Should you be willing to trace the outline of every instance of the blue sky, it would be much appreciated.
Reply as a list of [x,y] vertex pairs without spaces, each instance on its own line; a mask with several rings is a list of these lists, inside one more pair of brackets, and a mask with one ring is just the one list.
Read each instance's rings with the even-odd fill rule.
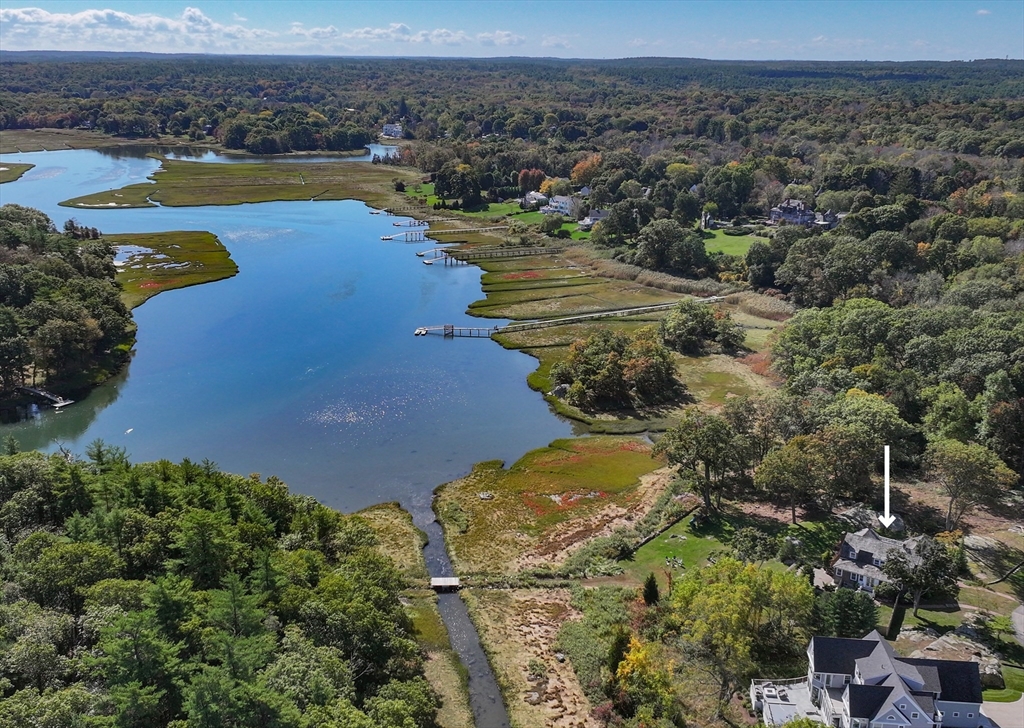
[[0,13],[0,45],[3,49],[124,50],[162,52],[408,56],[550,56],[568,58],[612,58],[636,56],[662,56],[731,59],[910,60],[969,60],[977,58],[1024,58],[1024,0],[747,0],[631,2],[560,0],[506,2],[481,0],[398,2],[369,2],[192,0],[186,3],[161,0],[38,0],[26,3],[4,0]]

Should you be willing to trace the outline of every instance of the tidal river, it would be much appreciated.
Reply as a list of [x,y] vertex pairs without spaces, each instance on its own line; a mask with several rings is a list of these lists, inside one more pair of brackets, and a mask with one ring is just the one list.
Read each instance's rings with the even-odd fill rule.
[[24,449],[54,450],[59,444],[79,454],[95,438],[126,448],[134,462],[156,459],[210,459],[227,471],[278,476],[297,491],[348,512],[393,499],[416,511],[428,508],[432,489],[467,472],[474,462],[490,459],[510,461],[571,431],[524,382],[536,361],[489,341],[413,336],[418,326],[448,323],[481,325],[464,313],[468,303],[481,297],[478,268],[426,266],[413,253],[425,246],[381,241],[399,218],[375,215],[361,202],[277,202],[234,206],[90,210],[57,207],[63,199],[146,180],[159,163],[136,153],[79,150],[5,155],[0,160],[36,164],[21,180],[0,186],[0,202],[39,207],[60,227],[68,217],[108,233],[183,230],[211,230],[226,245],[241,271],[232,279],[159,294],[134,311],[139,333],[134,356],[126,371],[62,412],[46,410],[32,420],[0,426],[0,437],[13,433]]

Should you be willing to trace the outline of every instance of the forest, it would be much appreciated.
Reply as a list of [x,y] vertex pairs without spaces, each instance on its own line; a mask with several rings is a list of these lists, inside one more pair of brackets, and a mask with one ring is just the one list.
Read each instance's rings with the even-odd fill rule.
[[431,728],[440,703],[422,676],[422,657],[398,594],[406,583],[390,559],[376,548],[376,535],[363,519],[334,512],[310,498],[293,495],[278,479],[224,474],[210,461],[130,464],[123,450],[95,441],[82,459],[68,454],[18,453],[10,441],[0,460],[0,568],[5,586],[0,615],[0,724],[14,728],[35,726],[145,728],[156,726],[343,728]]
[[95,228],[86,228],[69,219],[59,232],[51,220],[37,210],[11,204],[0,207],[0,397],[10,396],[17,387],[29,382],[55,384],[66,390],[85,387],[109,376],[126,363],[134,338],[134,323],[121,298],[121,287],[115,282],[114,249]]

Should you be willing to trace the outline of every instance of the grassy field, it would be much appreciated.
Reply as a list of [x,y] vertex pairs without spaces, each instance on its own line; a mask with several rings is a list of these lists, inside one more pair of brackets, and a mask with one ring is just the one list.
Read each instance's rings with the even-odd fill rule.
[[410,180],[417,176],[408,169],[357,162],[340,162],[297,164],[285,162],[271,162],[228,164],[203,163],[165,159],[151,178],[154,182],[137,184],[71,199],[60,204],[68,207],[97,208],[151,207],[158,203],[167,206],[227,205],[282,200],[327,200],[358,199],[376,207],[392,206],[401,196],[394,191],[393,179]]
[[212,233],[200,231],[171,231],[156,233],[107,235],[107,239],[116,245],[137,246],[148,250],[134,255],[118,269],[117,280],[123,288],[122,297],[129,308],[135,308],[153,296],[161,292],[224,279],[237,275],[238,268],[225,247]]
[[498,460],[477,464],[469,475],[440,488],[435,505],[456,571],[461,574],[499,574],[516,572],[516,560],[538,543],[542,537],[556,531],[567,522],[590,517],[609,504],[628,505],[641,476],[660,467],[661,463],[651,457],[649,445],[635,438],[597,436],[589,438],[556,441],[547,447],[531,451],[506,470]]
[[724,231],[720,229],[704,231],[705,239],[705,247],[708,252],[720,252],[730,255],[745,255],[751,245],[755,242],[767,242],[766,238],[748,235],[736,236],[725,235]]
[[[557,254],[502,261],[483,261],[482,287],[486,297],[469,305],[469,313],[482,317],[520,319],[546,318],[681,300],[683,295],[626,281],[600,277],[569,262],[564,256]],[[547,400],[558,413],[589,425],[592,432],[627,433],[665,430],[682,407],[693,401],[720,407],[727,398],[757,393],[769,386],[769,382],[734,357],[722,355],[687,357],[675,355],[677,376],[687,387],[689,398],[641,412],[586,413],[550,396]],[[605,328],[630,333],[642,326],[656,324],[665,314],[653,313],[642,316],[606,319],[496,336],[504,347],[522,350],[538,359],[538,369],[527,378],[531,387],[545,394],[554,387],[549,375],[552,365],[565,357],[570,343]],[[748,327],[748,344],[754,351],[763,348],[779,323],[740,312],[733,306],[727,306],[738,322]]]
[[11,163],[5,163],[0,166],[0,184],[15,181],[36,165],[31,164]]
[[366,520],[374,530],[380,542],[379,548],[387,555],[395,561],[401,571],[409,578],[423,580],[428,577],[422,550],[426,536],[413,524],[411,515],[396,503],[390,502],[373,506],[358,512],[358,515]]
[[146,144],[166,146],[217,147],[218,145],[210,143],[198,143],[182,137],[162,137],[158,139],[131,139],[106,135],[98,131],[48,128],[50,129],[10,129],[0,132],[0,154],[75,149],[89,149]]

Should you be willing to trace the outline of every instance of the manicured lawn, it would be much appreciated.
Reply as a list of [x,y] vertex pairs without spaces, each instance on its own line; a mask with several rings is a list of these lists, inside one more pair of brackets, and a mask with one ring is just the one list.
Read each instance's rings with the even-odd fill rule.
[[1024,668],[1003,664],[1002,671],[1005,685],[1004,689],[998,690],[985,690],[983,696],[985,701],[998,702],[1015,702],[1020,699],[1024,691]]
[[[727,549],[726,545],[712,534],[701,535],[693,532],[691,525],[693,517],[692,515],[679,522],[634,553],[631,559],[621,562],[627,573],[640,582],[650,573],[655,573],[664,585],[663,575],[665,571],[670,569],[675,576],[681,576],[685,570],[706,565],[708,556],[717,551]],[[666,558],[674,557],[682,560],[683,568],[666,566]]]
[[724,230],[719,230],[704,231],[705,239],[705,247],[708,252],[721,252],[731,255],[745,255],[750,246],[756,241],[767,242],[767,239],[749,235],[737,236],[725,235]]
[[116,245],[136,246],[149,250],[130,257],[127,264],[118,268],[116,279],[122,286],[122,298],[129,308],[137,307],[153,296],[164,291],[225,279],[237,274],[238,268],[225,247],[212,233],[201,231],[172,231],[158,233],[107,235],[107,239]]

